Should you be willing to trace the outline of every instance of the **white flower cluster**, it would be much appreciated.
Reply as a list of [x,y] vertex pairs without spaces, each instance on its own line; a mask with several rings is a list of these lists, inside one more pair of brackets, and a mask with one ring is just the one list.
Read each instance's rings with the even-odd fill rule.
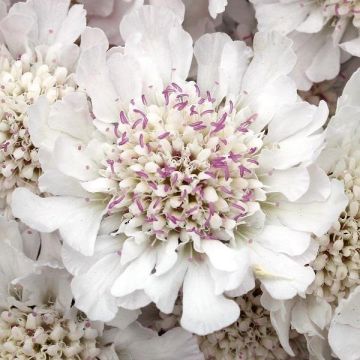
[[360,6],[357,1],[345,1],[209,0],[32,0],[20,1],[0,0],[0,359],[79,360],[248,360],[265,359],[360,360],[360,89]]

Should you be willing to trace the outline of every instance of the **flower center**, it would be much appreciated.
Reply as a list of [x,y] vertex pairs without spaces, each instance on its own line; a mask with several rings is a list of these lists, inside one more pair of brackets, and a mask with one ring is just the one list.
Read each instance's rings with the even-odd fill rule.
[[233,229],[248,216],[258,209],[256,203],[260,194],[262,185],[258,180],[255,172],[259,165],[257,159],[262,143],[262,134],[255,134],[249,127],[256,119],[256,114],[237,112],[232,101],[217,105],[209,92],[203,98],[196,84],[190,83],[183,89],[173,82],[161,93],[165,100],[161,105],[148,104],[144,95],[138,107],[133,100],[128,112],[121,111],[119,123],[107,132],[113,132],[116,141],[108,151],[102,175],[119,184],[112,193],[113,197],[108,206],[109,213],[121,212],[125,219],[122,226],[127,234],[132,228],[162,240],[166,239],[170,234],[176,232],[182,241],[201,239],[212,239],[229,240]]
[[28,130],[28,121],[27,112],[28,108],[39,96],[44,95],[52,102],[63,97],[66,93],[74,91],[74,84],[67,74],[67,69],[59,66],[49,60],[45,61],[40,55],[23,54],[18,61],[4,55],[0,55],[0,173],[0,198],[4,199],[13,188],[18,185],[31,185],[36,192],[36,184],[40,171],[37,150],[31,142]]
[[89,360],[94,359],[100,352],[96,345],[96,341],[99,334],[97,330],[91,327],[91,323],[86,320],[66,318],[61,314],[52,306],[36,307],[32,309],[24,306],[21,310],[15,307],[7,311],[3,311],[0,316],[0,355],[2,359],[12,358],[20,359],[24,358],[39,359],[50,359],[54,358],[61,359],[85,359]]

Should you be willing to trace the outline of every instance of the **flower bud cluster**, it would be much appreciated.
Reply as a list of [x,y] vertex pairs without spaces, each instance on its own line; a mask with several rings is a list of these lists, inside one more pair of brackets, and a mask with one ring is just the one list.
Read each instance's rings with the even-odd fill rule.
[[60,99],[66,94],[75,90],[75,85],[66,68],[61,66],[57,66],[53,57],[43,59],[40,54],[23,54],[17,61],[5,56],[0,56],[0,174],[0,206],[5,208],[10,199],[12,189],[17,186],[26,186],[36,191],[36,183],[40,173],[40,167],[37,148],[32,143],[28,128],[28,117],[27,113],[29,105],[33,104],[39,96],[45,95],[50,102]]
[[52,306],[48,307],[41,307],[29,308],[25,307],[17,308],[12,308],[7,311],[3,311],[0,316],[0,355],[1,359],[17,359],[21,360],[30,359],[42,360],[51,359],[57,360],[64,359],[76,360],[81,359],[91,360],[100,354],[100,350],[97,346],[98,331],[93,327],[90,321],[78,319],[66,318]]
[[261,292],[256,288],[254,291],[236,299],[237,302],[241,308],[240,318],[232,325],[224,329],[204,337],[200,338],[200,347],[204,354],[206,359],[222,359],[227,360],[238,359],[242,360],[269,359],[284,360],[290,358],[281,346],[277,335],[271,323],[269,312],[260,305]]

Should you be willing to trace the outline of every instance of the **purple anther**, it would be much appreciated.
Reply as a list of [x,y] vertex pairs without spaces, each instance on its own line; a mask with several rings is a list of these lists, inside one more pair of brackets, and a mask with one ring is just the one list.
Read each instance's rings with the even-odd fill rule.
[[158,136],[158,139],[162,140],[163,139],[164,139],[170,135],[170,132],[166,132],[162,133],[162,134]]
[[120,122],[123,124],[129,124],[129,122],[123,110],[122,112],[121,110],[120,115]]
[[120,197],[116,199],[115,199],[111,202],[110,202],[108,206],[108,210],[111,210],[112,209],[122,201],[125,197],[124,195]]

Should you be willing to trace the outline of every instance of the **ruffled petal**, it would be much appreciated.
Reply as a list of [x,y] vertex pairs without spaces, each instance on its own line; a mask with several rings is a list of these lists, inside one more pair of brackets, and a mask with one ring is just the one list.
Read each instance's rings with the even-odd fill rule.
[[181,320],[181,326],[185,329],[199,335],[204,335],[221,329],[231,324],[239,317],[240,311],[238,305],[233,301],[226,298],[222,295],[215,295],[213,281],[210,276],[208,268],[206,264],[202,264],[190,263],[185,278],[183,286],[183,312]]

